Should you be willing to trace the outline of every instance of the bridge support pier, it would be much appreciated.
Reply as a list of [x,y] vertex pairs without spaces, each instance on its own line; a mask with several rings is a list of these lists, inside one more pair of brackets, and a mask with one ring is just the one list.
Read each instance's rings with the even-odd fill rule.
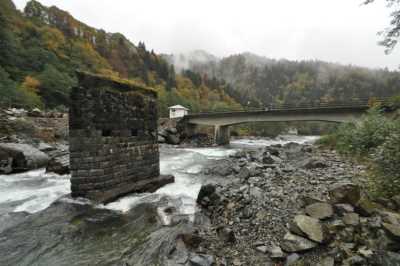
[[229,144],[230,140],[230,130],[229,126],[215,126],[215,136],[214,141],[215,139],[215,144],[220,145],[225,145]]

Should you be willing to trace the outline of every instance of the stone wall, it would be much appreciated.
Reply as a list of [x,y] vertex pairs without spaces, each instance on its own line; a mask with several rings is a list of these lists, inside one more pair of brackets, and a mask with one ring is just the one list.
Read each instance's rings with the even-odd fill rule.
[[154,91],[122,81],[117,81],[94,75],[79,73],[79,86],[72,89],[71,96],[70,119],[70,134],[71,188],[73,197],[85,197],[100,202],[108,202],[118,197],[131,192],[153,191],[159,187],[160,183],[169,183],[160,176],[159,163],[159,153],[157,141],[157,97]]

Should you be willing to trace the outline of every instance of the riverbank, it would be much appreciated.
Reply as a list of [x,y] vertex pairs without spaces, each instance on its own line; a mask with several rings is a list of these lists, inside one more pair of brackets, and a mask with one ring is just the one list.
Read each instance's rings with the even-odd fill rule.
[[[341,157],[334,151],[320,149],[310,144],[316,137],[283,137],[279,139],[242,139],[232,141],[230,147],[194,148],[181,148],[166,145],[161,147],[161,174],[174,174],[176,182],[149,194],[129,195],[107,205],[97,205],[85,200],[73,200],[66,196],[69,192],[69,176],[49,175],[42,170],[15,175],[0,176],[0,265],[56,264],[61,265],[121,265],[313,265],[395,265],[398,245],[395,234],[400,222],[397,204],[386,202],[378,213],[375,206],[360,208],[358,194],[362,189],[351,190],[341,189],[336,195],[329,192],[338,184],[349,183],[363,176],[365,168]],[[351,195],[352,202],[333,203],[332,199],[338,194]],[[382,262],[383,257],[391,260]],[[26,235],[31,236],[27,242]]]
[[219,265],[362,265],[400,265],[400,255],[394,252],[399,251],[400,221],[399,206],[394,202],[371,202],[363,192],[362,183],[355,184],[356,180],[361,180],[366,170],[364,166],[356,164],[339,156],[335,151],[320,149],[314,145],[290,143],[285,145],[273,145],[261,149],[240,152],[229,158],[215,162],[215,165],[205,170],[209,175],[219,175],[225,181],[203,186],[197,202],[203,207],[203,211],[211,220],[211,227],[199,233],[204,239],[202,250],[207,253],[214,254]]

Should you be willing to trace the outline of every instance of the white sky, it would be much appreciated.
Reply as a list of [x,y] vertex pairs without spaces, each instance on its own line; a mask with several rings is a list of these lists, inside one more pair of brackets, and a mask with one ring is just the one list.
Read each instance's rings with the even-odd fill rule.
[[[382,0],[368,6],[361,6],[362,0],[195,0],[40,0],[45,6],[55,5],[62,9],[66,10],[79,20],[91,26],[111,32],[121,32],[133,42],[144,41],[148,49],[153,49],[159,53],[182,53],[198,49],[202,49],[221,57],[246,51],[273,58],[285,58],[293,60],[304,59],[314,59],[372,67],[388,67],[395,70],[400,64],[400,45],[391,55],[385,55],[383,47],[376,45],[380,38],[377,33],[389,25],[389,11]],[[13,0],[19,8],[23,8],[28,0]]]

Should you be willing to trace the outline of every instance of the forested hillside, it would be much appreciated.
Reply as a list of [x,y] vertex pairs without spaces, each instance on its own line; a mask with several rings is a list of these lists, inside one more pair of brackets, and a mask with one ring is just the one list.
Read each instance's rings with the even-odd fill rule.
[[46,7],[35,1],[30,1],[22,12],[18,11],[11,0],[0,0],[0,103],[5,104],[20,105],[30,107],[54,108],[64,106],[68,107],[69,101],[69,91],[76,83],[75,70],[82,70],[115,77],[127,78],[139,83],[145,84],[155,89],[159,92],[161,114],[166,114],[168,105],[179,104],[186,105],[194,111],[242,108],[225,93],[225,85],[212,83],[204,76],[195,85],[189,77],[175,74],[174,67],[154,52],[147,50],[144,43],[140,42],[136,46],[121,34],[117,33],[111,33],[93,28],[75,19],[68,13],[55,7]]
[[[279,104],[305,104],[322,101],[330,102],[337,101],[350,101],[357,98],[383,97],[400,93],[400,73],[396,71],[382,70],[374,70],[366,68],[353,66],[347,66],[319,61],[301,61],[275,60],[248,53],[228,56],[218,61],[214,60],[206,62],[192,58],[188,64],[190,70],[205,75],[224,80],[231,85],[228,90],[231,96],[238,100],[244,107],[263,107],[272,103]],[[183,62],[183,55],[179,55],[180,61],[173,56],[168,57],[171,63]]]

